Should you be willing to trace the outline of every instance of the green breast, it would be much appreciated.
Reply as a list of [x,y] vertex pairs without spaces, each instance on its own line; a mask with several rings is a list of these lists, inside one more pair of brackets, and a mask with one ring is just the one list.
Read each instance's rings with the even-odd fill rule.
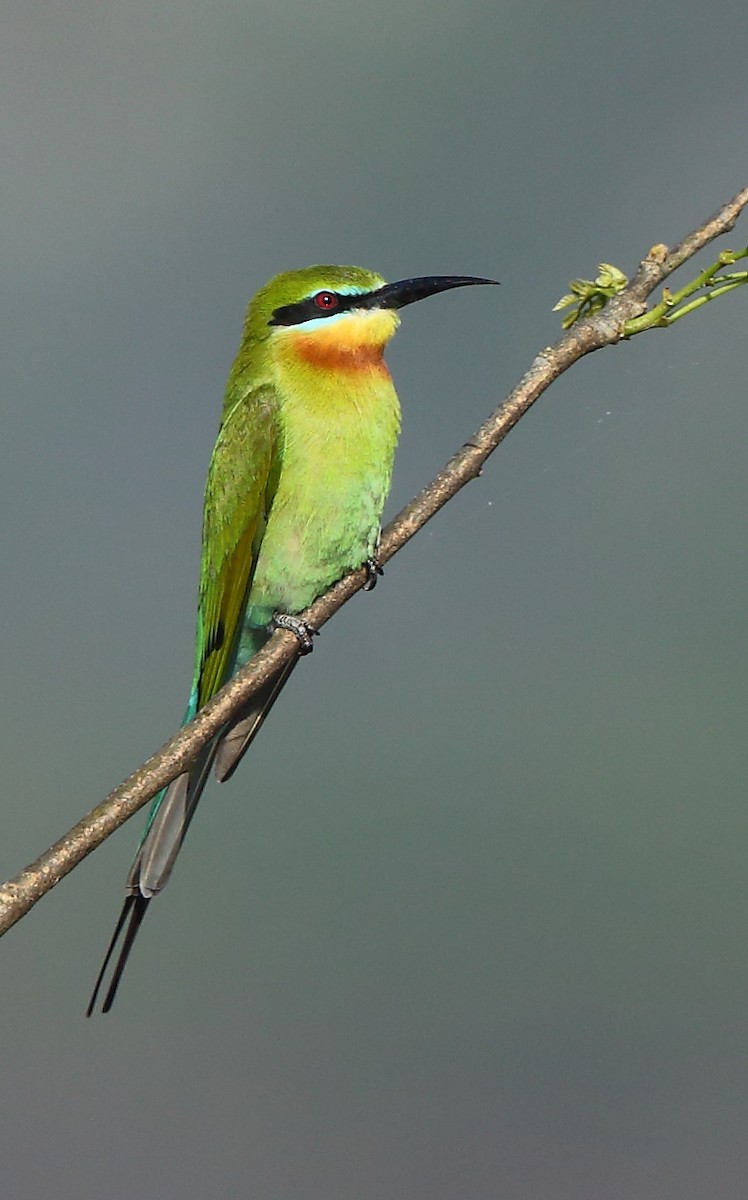
[[374,552],[384,504],[389,491],[394,453],[400,424],[400,405],[388,374],[332,385],[314,391],[313,395],[290,395],[283,403],[280,416],[283,429],[280,475],[261,547],[249,599],[251,624],[268,619],[273,611],[300,612],[342,574],[361,565]]

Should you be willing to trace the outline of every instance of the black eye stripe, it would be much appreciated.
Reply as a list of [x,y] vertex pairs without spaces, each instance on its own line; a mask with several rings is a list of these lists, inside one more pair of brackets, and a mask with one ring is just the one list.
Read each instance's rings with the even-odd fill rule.
[[268,324],[272,326],[290,326],[303,323],[313,319],[324,319],[350,310],[356,307],[366,307],[366,294],[358,295],[348,295],[329,291],[339,302],[328,309],[320,308],[315,301],[316,295],[295,303],[279,307],[274,311]]

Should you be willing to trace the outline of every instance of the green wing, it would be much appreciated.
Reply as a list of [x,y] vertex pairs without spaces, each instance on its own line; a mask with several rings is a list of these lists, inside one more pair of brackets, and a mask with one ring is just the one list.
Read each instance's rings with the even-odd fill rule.
[[[240,397],[226,412],[210,464],[205,500],[195,679],[187,718],[219,689],[231,667],[233,653],[278,477],[280,436],[273,388],[265,387]],[[124,906],[97,980],[87,1013],[91,1015],[109,963],[126,928],[103,1004],[104,1012],[111,1007],[132,946],[149,901],[167,882],[207,778],[217,747],[215,742],[204,749],[194,764],[156,797],[144,835],[129,874]],[[243,753],[244,745],[229,758],[229,774]],[[277,693],[278,687],[264,701],[266,711]]]
[[223,420],[210,464],[205,497],[198,625],[193,695],[198,709],[221,688],[230,669],[244,610],[278,477],[280,441],[276,397],[270,386],[252,391],[233,405]]

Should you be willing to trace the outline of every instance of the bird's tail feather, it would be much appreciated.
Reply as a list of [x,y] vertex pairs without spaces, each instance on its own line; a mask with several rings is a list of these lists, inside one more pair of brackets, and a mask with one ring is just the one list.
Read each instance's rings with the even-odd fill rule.
[[168,879],[209,774],[216,748],[215,740],[204,751],[189,771],[177,777],[155,800],[149,822],[127,879],[127,895],[95,985],[87,1010],[87,1016],[91,1015],[108,968],[124,930],[124,935],[102,1006],[102,1012],[108,1012],[113,1004],[121,978],[137,934],[151,898],[164,886]]
[[[142,840],[127,878],[127,894],[87,1009],[87,1017],[92,1014],[108,968],[124,931],[124,935],[103,1001],[102,1012],[108,1012],[113,1004],[121,978],[150,899],[166,885],[214,762],[216,777],[222,782],[230,778],[259,730],[298,660],[293,659],[256,694],[234,722],[203,750],[189,771],[179,776],[155,798]],[[185,721],[195,714],[191,706],[186,714]]]
[[259,690],[250,700],[239,716],[220,737],[215,753],[215,776],[219,782],[225,782],[231,777],[260,729],[298,660],[294,659],[288,663]]
[[107,1013],[112,1005],[133,943],[149,902],[149,898],[128,894],[125,899],[120,915],[95,984],[86,1012],[87,1018],[92,1015],[108,966],[128,917],[130,917],[125,936],[102,1006],[102,1012]]
[[156,803],[126,881],[126,891],[150,898],[162,889],[168,880],[207,780],[217,747],[216,740],[205,747],[189,771],[177,777],[163,792]]

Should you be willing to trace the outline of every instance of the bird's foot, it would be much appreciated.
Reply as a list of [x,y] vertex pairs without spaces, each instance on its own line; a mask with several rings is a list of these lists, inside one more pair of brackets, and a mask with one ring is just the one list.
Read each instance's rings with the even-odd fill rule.
[[313,651],[313,637],[319,636],[319,631],[296,616],[284,613],[274,613],[270,623],[270,630],[282,629],[292,632],[296,637],[300,646],[300,652],[303,656]]
[[363,566],[366,572],[366,581],[363,586],[363,590],[368,591],[373,590],[377,583],[378,578],[384,574],[384,570],[376,556],[371,556],[364,561]]

